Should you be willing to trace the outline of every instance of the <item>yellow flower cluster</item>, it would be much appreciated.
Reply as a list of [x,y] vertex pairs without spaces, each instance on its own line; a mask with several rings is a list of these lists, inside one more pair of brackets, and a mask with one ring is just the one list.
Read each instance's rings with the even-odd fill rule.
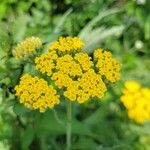
[[13,53],[16,58],[19,59],[23,58],[24,57],[33,53],[37,48],[41,47],[42,43],[40,38],[36,37],[30,37],[28,38],[27,38],[23,41],[17,44],[17,46],[13,49]]
[[66,90],[64,92],[64,96],[68,98],[69,100],[73,101],[77,100],[79,103],[83,103],[87,101],[91,98],[96,97],[101,97],[103,96],[105,91],[106,91],[106,87],[104,82],[102,80],[100,75],[96,74],[94,70],[93,69],[89,69],[87,72],[83,73],[81,77],[77,78],[77,80],[74,80],[67,75],[62,72],[58,71],[60,72],[54,73],[52,79],[55,80],[56,85],[60,88],[64,88],[65,86]]
[[126,81],[125,84],[125,88],[123,90],[123,95],[121,96],[121,100],[124,105],[127,109],[128,110],[128,114],[129,118],[130,118],[137,122],[142,124],[147,121],[150,121],[150,88],[146,88],[141,86],[138,82],[134,81]]
[[30,75],[27,74],[21,77],[21,79],[20,84],[15,87],[16,93],[16,95],[20,97],[20,103],[23,103],[25,106],[26,107],[30,109],[39,109],[40,112],[44,112],[45,110],[49,108],[53,108],[55,106],[53,105],[59,104],[59,97],[60,96],[56,95],[56,90],[52,87],[54,86],[48,86],[47,82],[44,80],[37,77],[33,77]]
[[[48,52],[41,55],[35,58],[35,63],[37,71],[38,69],[42,73],[47,75],[51,82],[52,86],[48,86],[46,81],[37,77],[33,77],[29,75],[24,75],[21,79],[20,84],[16,88],[16,95],[20,97],[20,102],[24,104],[27,107],[33,109],[38,109],[42,112],[48,108],[52,108],[54,105],[59,103],[59,97],[56,93],[56,90],[68,99],[72,101],[76,101],[79,103],[83,103],[87,101],[92,98],[99,97],[99,98],[103,96],[107,89],[107,88],[104,82],[104,76],[108,80],[112,82],[116,82],[119,78],[120,74],[120,66],[118,62],[112,57],[110,52],[104,52],[100,49],[96,50],[94,54],[94,62],[92,59],[87,53],[81,51],[81,49],[84,45],[83,41],[77,37],[62,37],[58,39],[60,40],[54,42],[49,48]],[[29,38],[20,44],[17,49],[23,49],[23,54],[17,56],[19,57],[27,53],[34,51],[33,49],[38,48],[40,42],[36,42],[39,44],[35,44],[34,40]]]
[[58,57],[58,54],[57,56],[56,51],[51,51],[48,53],[43,54],[39,57],[36,57],[35,61],[36,65],[36,69],[42,71],[40,72],[45,73],[49,76],[51,76],[53,72],[53,71],[55,68],[55,63]]
[[67,85],[67,89],[64,93],[65,96],[72,101],[73,101],[77,100],[79,103],[83,103],[87,101],[91,98],[95,97],[99,97],[99,98],[103,96],[105,91],[106,91],[106,87],[104,82],[102,80],[100,75],[96,74],[94,70],[93,69],[89,69],[86,73],[83,73],[82,77],[77,80],[78,81],[72,81]]
[[75,62],[72,56],[68,54],[67,54],[63,56],[58,58],[57,61],[56,66],[56,70],[59,70],[60,72],[64,72],[63,73],[73,77],[77,76],[81,76],[82,74],[82,70],[79,64]]
[[43,73],[45,73],[50,76],[53,81],[55,81],[56,86],[60,89],[64,89],[64,96],[70,100],[73,101],[77,100],[80,103],[86,102],[88,100],[93,97],[101,97],[103,96],[106,89],[105,83],[102,80],[100,75],[95,73],[94,69],[92,68],[94,64],[93,63],[90,58],[86,53],[82,52],[77,53],[73,56],[69,55],[71,54],[66,54],[62,56],[57,55],[57,59],[53,59],[52,50],[47,53],[42,55],[35,60],[36,66],[37,69]]
[[[58,89],[63,89],[63,95],[67,98],[72,101],[77,101],[80,103],[82,103],[87,101],[91,98],[96,97],[102,97],[107,89],[105,83],[104,83],[101,75],[105,76],[106,78],[112,82],[119,80],[120,70],[120,66],[118,62],[113,58],[112,57],[110,52],[102,52],[104,51],[98,49],[94,54],[94,55],[96,59],[96,66],[97,68],[96,70],[93,62],[91,57],[87,54],[83,52],[79,51],[75,51],[73,50],[78,50],[82,48],[84,44],[83,43],[79,38],[65,37],[67,38],[61,37],[58,41],[54,42],[50,47],[48,52],[35,59],[36,67],[40,72],[45,73],[53,80]],[[99,68],[99,74],[95,73]],[[73,51],[75,52],[73,53],[69,53]],[[64,53],[59,53],[61,52],[66,52]],[[102,64],[101,66],[99,65]]]
[[119,63],[116,59],[112,58],[112,54],[111,53],[107,51],[103,51],[102,49],[98,49],[96,50],[95,50],[94,54],[94,58],[96,61],[96,67],[98,70],[99,74],[100,74],[105,77],[108,81],[113,82],[115,82],[119,80],[120,78],[120,68],[121,68]]
[[78,64],[80,64],[83,71],[87,71],[92,67],[93,67],[94,64],[93,63],[91,60],[91,57],[88,56],[88,54],[81,52],[80,52],[76,54],[75,55],[74,59],[80,63]]
[[77,37],[60,37],[58,41],[53,42],[49,49],[50,50],[57,50],[61,52],[68,52],[76,50],[80,50],[84,45],[83,41],[79,38]]

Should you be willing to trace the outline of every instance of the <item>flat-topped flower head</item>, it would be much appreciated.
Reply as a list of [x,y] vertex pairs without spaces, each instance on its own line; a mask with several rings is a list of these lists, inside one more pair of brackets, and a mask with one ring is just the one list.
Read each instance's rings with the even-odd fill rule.
[[126,108],[127,109],[129,118],[130,118],[137,122],[138,123],[142,124],[147,121],[150,121],[150,88],[146,88],[141,86],[137,81],[126,81],[125,84],[125,86],[123,90],[123,95],[121,96],[121,100],[123,104]]
[[119,62],[114,58],[112,56],[111,52],[107,51],[103,51],[103,49],[98,49],[96,50],[95,50],[94,54],[94,58],[96,62],[96,68],[98,69],[98,73],[105,77],[108,81],[113,82],[115,82],[119,80],[120,78],[120,70],[121,66]]
[[80,103],[83,103],[94,97],[99,97],[99,98],[103,96],[107,89],[101,77],[101,75],[96,73],[93,66],[94,66],[90,56],[87,54],[83,52],[78,52],[73,56],[69,54],[65,54],[62,56],[58,56],[54,61],[52,53],[57,52],[55,51],[50,51],[47,53],[42,55],[38,58],[36,58],[36,68],[43,73],[45,73],[51,77],[58,89],[63,89],[63,95],[68,99],[72,101],[76,101]]
[[47,109],[52,108],[56,105],[59,104],[59,97],[56,93],[56,90],[51,86],[49,86],[47,82],[43,79],[41,79],[37,77],[33,77],[30,75],[27,74],[23,76],[22,75],[20,83],[15,88],[16,92],[16,96],[19,96],[20,98],[20,103],[24,104],[24,106],[30,109],[39,109],[40,112],[44,112]]
[[19,59],[20,59],[31,54],[35,52],[36,50],[37,49],[41,47],[42,43],[41,39],[38,37],[29,37],[27,38],[23,41],[17,44],[17,46],[13,49],[13,53],[16,58]]
[[[59,89],[63,89],[63,95],[68,99],[72,101],[76,101],[80,103],[83,103],[94,97],[98,97],[101,98],[104,94],[106,92],[107,88],[103,80],[105,78],[104,77],[108,80],[112,82],[116,82],[119,78],[120,72],[120,64],[113,57],[112,59],[112,54],[109,52],[105,52],[101,49],[96,50],[94,54],[94,60],[96,60],[96,64],[92,60],[92,59],[87,53],[79,51],[75,51],[73,50],[81,49],[83,45],[80,39],[78,38],[73,38],[69,37],[63,38],[61,37],[59,40],[53,43],[46,54],[41,55],[41,56],[36,58],[35,63],[36,61],[36,67],[40,72],[45,73],[54,81],[55,85]],[[59,52],[68,52],[66,51],[71,52],[69,51],[74,51],[74,53],[64,53],[60,54]],[[55,60],[52,54],[55,54]],[[74,44],[77,42],[79,44]]]
[[50,51],[50,52],[42,54],[41,56],[35,58],[36,69],[40,71],[40,72],[44,74],[45,73],[48,75],[46,76],[51,76],[55,68],[55,63],[58,57],[57,53],[55,52],[57,51]]
[[[84,44],[80,38],[76,37],[60,37],[59,40],[54,42],[49,48],[48,52],[45,53],[35,58],[35,66],[37,70],[44,74],[48,76],[47,80],[49,81],[49,87],[46,81],[37,77],[33,77],[29,75],[24,75],[21,79],[20,84],[16,88],[16,95],[20,97],[20,102],[24,104],[27,107],[31,109],[39,109],[41,113],[48,108],[52,108],[54,105],[59,103],[59,98],[65,97],[66,99],[80,103],[84,103],[94,98],[99,98],[103,97],[105,92],[106,92],[107,88],[105,83],[106,79],[112,82],[118,81],[120,77],[120,65],[117,60],[115,60],[110,52],[99,49],[94,52],[94,59],[86,53],[81,51]],[[55,94],[57,93],[61,94],[59,96]]]
[[60,52],[70,52],[78,50],[81,50],[82,47],[83,49],[84,43],[80,38],[76,37],[60,37],[58,41],[53,42],[51,46],[49,48],[50,52],[52,50],[58,50]]
[[83,73],[82,77],[77,80],[78,81],[73,81],[68,84],[67,89],[64,93],[65,96],[72,101],[78,100],[77,101],[78,103],[82,103],[86,102],[91,98],[95,97],[102,98],[107,89],[106,88],[105,84],[102,80],[100,75],[95,73],[96,72],[92,69],[90,69],[85,73]]
[[58,58],[57,61],[56,66],[56,70],[58,70],[64,73],[65,74],[69,75],[71,77],[80,76],[82,75],[82,71],[81,67],[79,63],[75,62],[74,58],[70,55],[68,54],[67,54],[63,56]]

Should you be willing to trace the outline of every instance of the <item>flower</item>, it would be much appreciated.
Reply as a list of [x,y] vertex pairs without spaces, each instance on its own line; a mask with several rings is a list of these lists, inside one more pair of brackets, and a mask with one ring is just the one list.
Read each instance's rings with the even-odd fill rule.
[[80,64],[83,71],[87,71],[88,70],[92,67],[93,67],[94,64],[93,63],[91,60],[91,57],[87,56],[89,55],[83,52],[78,52],[80,53],[76,53],[74,58],[77,62],[78,60],[79,65]]
[[58,41],[53,42],[51,46],[49,48],[50,52],[52,50],[58,50],[60,52],[70,52],[76,50],[80,50],[84,45],[83,41],[79,38],[77,37],[60,37]]
[[141,86],[140,83],[130,80],[132,81],[126,81],[125,84],[125,88],[123,90],[123,95],[121,96],[121,100],[123,104],[127,109],[129,118],[130,118],[137,122],[137,123],[141,123],[141,124],[145,122],[150,120],[150,88],[146,88]]
[[[66,38],[61,38],[51,46],[49,51],[45,54],[41,55],[41,56],[36,58],[35,62],[36,64],[36,68],[43,73],[46,73],[54,82],[56,87],[63,90],[63,95],[68,99],[72,101],[76,101],[80,103],[83,103],[94,97],[99,97],[99,98],[103,96],[107,89],[107,88],[103,80],[103,76],[104,76],[109,80],[112,82],[117,82],[115,81],[119,80],[120,74],[120,65],[112,56],[110,52],[103,52],[103,50],[99,49],[95,51],[94,56],[96,61],[96,65],[92,60],[92,59],[87,53],[79,51],[75,51],[75,53],[59,53],[59,51],[71,51],[76,49],[78,48],[74,46],[78,38],[74,38],[68,37]],[[97,74],[97,69],[99,70]]]
[[37,57],[35,61],[36,63],[36,68],[43,73],[47,73],[46,74],[51,76],[51,78],[54,82],[58,89],[63,89],[63,95],[68,99],[72,101],[76,101],[80,103],[83,103],[94,97],[102,97],[106,91],[106,87],[100,75],[95,72],[93,67],[94,65],[90,58],[86,53],[82,52],[77,53],[73,56],[70,54],[58,55],[57,59],[54,60],[52,55],[50,54],[53,53],[57,51],[49,51],[49,52],[40,56],[39,58]]
[[47,82],[43,79],[41,79],[37,77],[32,77],[31,75],[25,74],[25,75],[21,77],[21,80],[19,84],[15,88],[16,92],[16,96],[19,96],[20,98],[20,103],[23,103],[25,107],[29,108],[30,109],[39,109],[40,112],[44,112],[45,110],[49,108],[53,108],[55,106],[53,105],[59,104],[59,97],[56,93],[56,90],[52,87],[54,86],[48,86]]
[[38,37],[30,37],[28,38],[27,38],[23,41],[17,44],[17,46],[13,49],[13,53],[16,58],[19,59],[23,58],[24,57],[33,53],[33,51],[34,53],[36,49],[41,47],[42,43],[40,38]]
[[99,98],[103,96],[106,90],[106,88],[105,84],[102,80],[100,75],[96,74],[94,70],[93,69],[89,69],[86,73],[83,74],[81,78],[78,79],[78,81],[73,81],[68,84],[67,89],[64,93],[65,96],[72,101],[78,100],[76,102],[83,103],[87,101],[91,98],[95,97],[99,97]]
[[[59,40],[54,42],[49,48],[47,52],[35,58],[35,66],[37,70],[44,74],[48,76],[48,80],[51,85],[48,85],[46,81],[37,77],[33,77],[27,74],[22,77],[20,83],[16,86],[15,91],[16,89],[16,95],[20,97],[20,103],[23,103],[27,108],[34,109],[39,109],[42,113],[48,108],[52,108],[61,101],[58,98],[62,96],[71,101],[75,101],[81,104],[86,102],[93,98],[100,98],[103,96],[107,89],[106,85],[104,81],[106,79],[112,82],[118,81],[120,77],[120,65],[118,61],[113,58],[111,53],[107,51],[103,51],[102,49],[97,49],[94,53],[94,60],[86,53],[81,51],[81,49],[84,45],[83,41],[77,37],[60,37]],[[59,96],[56,94],[59,93]]]
[[58,56],[56,53],[56,51],[52,51],[41,55],[40,57],[36,57],[35,59],[36,69],[43,73],[43,74],[45,73],[49,76],[51,76],[53,72],[53,71],[55,68],[55,61],[57,60]]
[[133,93],[137,91],[141,88],[141,85],[136,81],[133,80],[125,82],[125,89],[123,91],[124,94],[127,92],[125,91],[130,92],[132,93],[133,91]]
[[56,66],[56,70],[58,70],[64,73],[65,74],[66,74],[72,77],[79,76],[83,75],[82,74],[82,70],[79,64],[80,63],[75,62],[75,61],[71,55],[67,54],[63,56],[58,58],[57,61]]
[[107,51],[103,51],[103,49],[98,49],[96,50],[95,50],[94,54],[94,58],[96,62],[96,68],[98,69],[98,73],[105,77],[108,81],[113,82],[115,82],[119,80],[120,78],[120,68],[121,68],[120,64],[117,60],[113,58],[111,52]]

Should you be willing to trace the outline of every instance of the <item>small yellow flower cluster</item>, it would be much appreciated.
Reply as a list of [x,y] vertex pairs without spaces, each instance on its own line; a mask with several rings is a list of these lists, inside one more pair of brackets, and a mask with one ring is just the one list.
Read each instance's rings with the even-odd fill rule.
[[20,97],[20,103],[23,103],[25,106],[26,107],[30,109],[39,109],[40,112],[44,112],[47,108],[52,108],[55,106],[53,105],[59,104],[59,97],[60,96],[56,95],[56,90],[52,87],[54,86],[48,86],[47,82],[44,80],[37,77],[33,77],[30,75],[27,74],[21,77],[21,79],[20,84],[15,87],[16,93],[16,95]]
[[55,51],[49,51],[49,52],[40,56],[35,59],[36,67],[37,69],[43,73],[45,73],[49,76],[51,76],[51,78],[59,89],[64,89],[64,96],[68,98],[69,100],[73,101],[77,100],[80,104],[86,101],[92,97],[102,97],[105,91],[106,91],[106,87],[99,74],[96,74],[93,68],[92,68],[94,64],[92,63],[91,59],[86,53],[82,52],[77,53],[73,56],[69,55],[71,54],[66,54],[62,56],[55,55],[58,57],[54,57],[58,59],[54,59],[53,55]]
[[57,53],[55,52],[57,51],[51,51],[48,53],[43,54],[39,57],[36,57],[35,61],[36,65],[36,69],[42,71],[40,72],[45,73],[49,76],[51,76],[53,71],[55,68],[55,63],[58,57]]
[[[107,89],[107,88],[103,80],[105,76],[110,82],[116,82],[119,78],[120,70],[120,66],[118,62],[112,57],[110,52],[104,52],[98,49],[94,54],[94,62],[92,59],[87,53],[80,51],[84,44],[80,38],[74,37],[76,38],[70,37],[62,37],[58,39],[60,40],[54,42],[49,48],[48,52],[40,56],[35,58],[36,69],[40,71],[41,73],[46,74],[49,78],[53,86],[48,86],[45,80],[30,76],[31,75],[26,75],[22,77],[20,83],[16,88],[16,95],[20,97],[20,102],[24,104],[27,107],[33,109],[38,109],[42,112],[48,108],[52,108],[54,105],[59,103],[59,97],[56,93],[56,90],[64,96],[71,101],[76,101],[79,103],[83,103],[87,101],[91,98],[98,97],[102,97]],[[32,44],[34,48],[38,48],[31,42],[28,47]],[[20,45],[25,45],[29,42],[23,42],[26,43]]]
[[76,56],[74,57],[76,61],[78,61],[81,66],[81,68],[84,70],[82,71],[87,71],[92,67],[93,67],[94,64],[93,63],[91,60],[91,57],[88,56],[88,54],[81,52],[78,53],[74,55]]
[[[46,73],[54,82],[58,89],[63,89],[63,95],[67,98],[72,101],[76,101],[80,103],[83,103],[94,97],[102,97],[107,89],[105,83],[103,82],[101,74],[97,74],[95,71],[94,62],[93,64],[92,58],[85,53],[80,51],[76,51],[75,53],[70,53],[74,50],[79,49],[81,48],[83,44],[76,44],[79,43],[84,43],[78,38],[74,38],[69,37],[65,38],[60,38],[59,41],[54,42],[50,47],[48,52],[35,59],[36,69],[43,73]],[[102,59],[107,53],[105,54],[100,57],[96,57],[97,60]],[[64,51],[67,53],[59,53],[59,51],[65,52]],[[111,57],[112,65],[114,59],[112,58]],[[117,67],[118,71],[118,75],[119,73],[119,69]],[[116,72],[115,71],[116,67],[114,70],[114,74]],[[96,51],[96,52],[98,55],[98,51]],[[110,54],[112,53],[107,52]],[[106,65],[106,62],[102,62],[105,63]]]
[[95,97],[99,97],[99,98],[103,96],[105,91],[106,91],[106,87],[104,82],[102,80],[100,75],[96,74],[94,70],[93,69],[89,69],[87,72],[83,73],[82,77],[77,80],[79,81],[73,81],[68,84],[67,89],[64,93],[64,95],[72,101],[73,101],[77,100],[79,103],[83,103],[87,101],[91,98]]
[[77,76],[81,76],[82,74],[82,70],[79,64],[75,62],[72,56],[68,54],[67,54],[63,56],[58,58],[57,61],[56,66],[56,70],[59,70],[60,72],[64,72],[63,73],[73,77]]
[[68,52],[76,50],[80,50],[84,45],[83,41],[79,38],[77,37],[65,37],[67,38],[63,37],[60,37],[58,41],[53,42],[49,49],[50,50],[57,50],[61,52]]
[[42,43],[40,38],[36,37],[30,37],[28,38],[27,38],[23,41],[17,44],[17,46],[13,49],[13,53],[16,58],[19,59],[23,58],[24,57],[33,53],[37,48],[41,47]]
[[113,82],[115,82],[119,80],[120,78],[120,65],[118,61],[116,59],[112,58],[112,54],[111,53],[107,51],[103,51],[102,49],[99,49],[95,50],[94,54],[94,58],[96,61],[96,68],[98,69],[99,73],[100,74],[105,77],[108,81]]
[[121,96],[121,100],[125,107],[127,108],[128,112],[128,117],[132,119],[138,123],[142,124],[147,121],[150,121],[150,88],[146,88],[141,86],[138,82],[134,81],[126,81],[125,84],[125,88],[123,90],[123,95]]

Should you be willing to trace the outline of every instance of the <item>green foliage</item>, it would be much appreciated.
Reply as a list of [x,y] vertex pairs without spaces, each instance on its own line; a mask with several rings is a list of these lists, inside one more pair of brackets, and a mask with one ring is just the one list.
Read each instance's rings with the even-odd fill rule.
[[51,43],[47,43],[56,39],[60,36],[78,36],[84,39],[86,44],[85,51],[91,53],[95,48],[102,47],[111,50],[114,55],[122,62],[122,79],[119,83],[109,88],[106,96],[97,102],[93,100],[92,103],[88,103],[84,105],[74,105],[73,110],[73,114],[74,118],[72,122],[72,149],[98,150],[150,150],[150,131],[149,133],[150,124],[139,125],[128,119],[125,108],[121,104],[119,99],[124,81],[132,79],[140,81],[144,86],[149,86],[150,80],[149,76],[150,72],[150,62],[149,58],[150,54],[149,47],[150,49],[150,20],[148,0],[143,4],[138,4],[138,1],[134,1],[88,0],[65,0],[61,1],[37,0],[23,1],[15,0],[1,0],[0,3],[0,86],[0,150],[49,150],[63,150],[66,146],[65,133],[66,121],[65,110],[63,101],[59,107],[55,107],[56,111],[50,110],[43,114],[36,111],[32,111],[25,108],[20,104],[14,94],[14,86],[18,83],[21,76],[24,72],[37,73],[32,63],[23,61],[19,62],[15,60],[12,54],[12,50],[14,45],[26,37],[32,35],[41,37],[46,47]]

